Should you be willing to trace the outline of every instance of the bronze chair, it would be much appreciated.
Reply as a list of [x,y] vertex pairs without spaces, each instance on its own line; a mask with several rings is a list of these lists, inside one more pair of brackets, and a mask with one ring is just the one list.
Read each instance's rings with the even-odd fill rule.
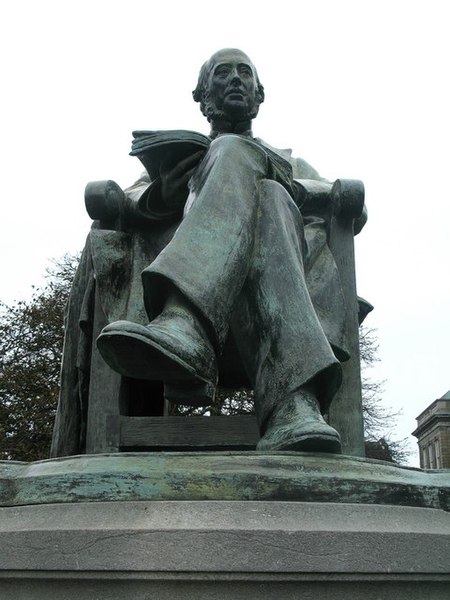
[[[136,218],[123,191],[112,180],[88,183],[85,197],[87,210],[93,223],[76,277],[66,316],[66,335],[62,387],[52,452],[52,456],[82,453],[98,453],[140,450],[253,450],[259,438],[256,417],[250,416],[168,417],[162,382],[133,380],[112,371],[102,359],[96,347],[96,338],[107,323],[126,316],[137,322],[146,320],[143,304],[134,302],[141,295],[139,274],[169,241],[179,223],[168,228],[155,223],[143,227]],[[340,432],[344,454],[364,456],[358,326],[372,307],[356,295],[353,238],[365,222],[363,184],[355,180],[338,180],[332,185],[321,181],[303,180],[299,182],[302,197],[302,214],[307,215],[310,211],[323,217],[328,224],[327,241],[338,268],[347,307],[346,336],[351,359],[343,365],[343,383],[332,405],[328,421]],[[236,388],[246,384],[246,375],[236,358],[231,341],[219,363],[219,380],[222,385]]]

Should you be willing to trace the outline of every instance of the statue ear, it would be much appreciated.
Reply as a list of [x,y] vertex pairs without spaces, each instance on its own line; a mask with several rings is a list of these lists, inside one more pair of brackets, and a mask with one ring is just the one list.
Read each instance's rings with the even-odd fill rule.
[[264,102],[265,98],[265,93],[263,85],[258,82],[257,90],[258,102],[260,103]]

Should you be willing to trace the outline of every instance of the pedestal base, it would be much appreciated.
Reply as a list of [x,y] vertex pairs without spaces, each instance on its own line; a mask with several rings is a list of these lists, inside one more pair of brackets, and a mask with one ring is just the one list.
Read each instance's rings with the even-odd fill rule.
[[429,600],[449,598],[450,589],[449,559],[450,517],[441,510],[405,507],[285,502],[175,501],[86,503],[1,508],[1,597],[10,600],[47,600],[53,598],[84,600],[122,600],[129,597],[134,600],[237,599],[364,599]]
[[450,515],[447,511],[450,485],[449,472],[430,473],[360,459],[302,454],[214,453],[201,455],[161,454],[81,456],[34,463],[2,463],[0,472],[0,597],[9,600],[72,600],[136,600],[221,599],[392,600],[433,600],[450,598]]

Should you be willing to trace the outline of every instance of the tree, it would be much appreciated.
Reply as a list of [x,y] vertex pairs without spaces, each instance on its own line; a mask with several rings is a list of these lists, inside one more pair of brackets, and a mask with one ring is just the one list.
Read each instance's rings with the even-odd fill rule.
[[365,442],[366,457],[400,464],[406,462],[411,453],[409,448],[407,439],[401,440],[392,439],[390,435],[372,440],[367,438]]
[[405,463],[411,454],[408,438],[398,440],[393,437],[393,431],[398,420],[401,415],[401,411],[394,411],[384,404],[382,396],[384,389],[384,381],[372,380],[367,373],[373,365],[379,361],[378,354],[379,346],[375,329],[360,326],[360,347],[363,411],[363,417],[365,433],[365,448],[367,457],[382,460],[398,463]]
[[[66,255],[61,259],[53,262],[53,266],[47,271],[46,286],[35,289],[30,301],[20,301],[10,306],[0,303],[0,459],[36,460],[48,457],[59,389],[59,374],[63,343],[63,324],[64,310],[78,260],[76,256]],[[366,452],[369,457],[403,463],[409,454],[406,440],[394,440],[391,433],[400,414],[384,406],[382,398],[383,382],[371,380],[366,371],[377,361],[378,342],[374,330],[362,327],[360,334],[360,346],[362,369],[363,410],[366,438]],[[228,390],[219,388],[214,403],[206,407],[195,408],[173,404],[170,409],[171,414],[186,415],[229,415],[254,413],[253,394],[250,389]]]
[[64,310],[78,258],[67,254],[61,260],[53,262],[53,266],[47,270],[46,285],[42,288],[35,288],[30,300],[17,302],[10,306],[0,303],[0,459],[31,460],[48,458],[59,387],[59,375],[63,341],[63,322]]

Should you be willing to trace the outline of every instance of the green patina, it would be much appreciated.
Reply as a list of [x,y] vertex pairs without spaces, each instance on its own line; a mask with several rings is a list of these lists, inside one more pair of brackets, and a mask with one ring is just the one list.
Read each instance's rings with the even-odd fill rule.
[[350,457],[308,453],[264,453],[212,452],[208,453],[127,453],[107,455],[89,455],[48,460],[33,463],[1,462],[0,467],[0,506],[11,506],[51,503],[176,500],[282,500],[308,502],[328,502],[368,504],[383,504],[450,509],[450,471],[425,472],[417,469]]

